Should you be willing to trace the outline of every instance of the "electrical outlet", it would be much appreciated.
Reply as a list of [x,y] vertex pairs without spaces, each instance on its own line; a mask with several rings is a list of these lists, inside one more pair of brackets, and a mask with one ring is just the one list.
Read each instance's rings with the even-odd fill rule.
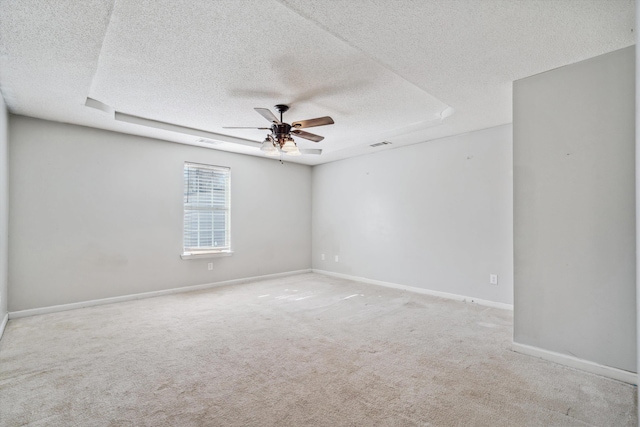
[[208,270],[211,270],[209,271],[213,270],[213,263],[209,262],[207,266]]
[[335,262],[339,262],[339,256],[337,255],[335,255]]
[[321,260],[323,260],[324,262],[325,258],[325,254],[323,254],[325,253],[321,254]]
[[495,285],[499,284],[498,283],[498,275],[496,274],[490,274],[490,284]]

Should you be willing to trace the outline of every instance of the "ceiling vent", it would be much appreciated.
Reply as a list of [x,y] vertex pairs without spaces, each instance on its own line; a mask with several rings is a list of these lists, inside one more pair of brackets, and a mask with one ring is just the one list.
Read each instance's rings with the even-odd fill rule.
[[222,144],[220,143],[222,142],[209,139],[201,138],[196,141],[196,142],[201,143],[215,145],[217,145]]
[[369,146],[374,148],[386,145],[390,145],[393,143],[386,141],[382,141],[384,142],[376,143]]

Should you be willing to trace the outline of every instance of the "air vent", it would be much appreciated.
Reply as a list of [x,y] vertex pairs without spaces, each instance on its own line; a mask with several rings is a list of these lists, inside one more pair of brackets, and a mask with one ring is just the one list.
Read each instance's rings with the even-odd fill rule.
[[384,142],[376,143],[369,146],[374,148],[386,145],[390,145],[393,143],[386,141],[382,141]]
[[196,141],[196,142],[201,143],[215,145],[217,145],[222,144],[220,143],[222,142],[209,139],[201,138]]

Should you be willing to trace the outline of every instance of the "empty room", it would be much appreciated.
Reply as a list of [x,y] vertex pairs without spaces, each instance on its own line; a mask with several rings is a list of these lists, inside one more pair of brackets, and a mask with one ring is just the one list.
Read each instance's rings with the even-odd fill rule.
[[636,2],[632,0],[343,0],[85,0],[0,0],[0,426],[638,426],[636,262]]

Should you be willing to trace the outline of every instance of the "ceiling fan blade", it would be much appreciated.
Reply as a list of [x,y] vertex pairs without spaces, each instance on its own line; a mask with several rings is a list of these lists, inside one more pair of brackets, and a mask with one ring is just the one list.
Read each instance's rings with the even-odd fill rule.
[[267,127],[221,127],[224,129],[250,129],[267,130],[271,130],[271,128]]
[[302,154],[306,154],[321,155],[322,151],[322,149],[299,149],[299,150]]
[[310,140],[315,142],[319,142],[323,140],[325,138],[324,137],[314,134],[296,129],[292,129],[291,132],[292,133],[302,138]]
[[298,121],[292,123],[292,127],[297,128],[306,128],[326,125],[335,124],[332,118],[328,116],[324,117],[317,118],[306,120]]
[[265,108],[255,108],[253,109],[257,112],[270,122],[278,124],[282,123],[280,121],[269,109]]

